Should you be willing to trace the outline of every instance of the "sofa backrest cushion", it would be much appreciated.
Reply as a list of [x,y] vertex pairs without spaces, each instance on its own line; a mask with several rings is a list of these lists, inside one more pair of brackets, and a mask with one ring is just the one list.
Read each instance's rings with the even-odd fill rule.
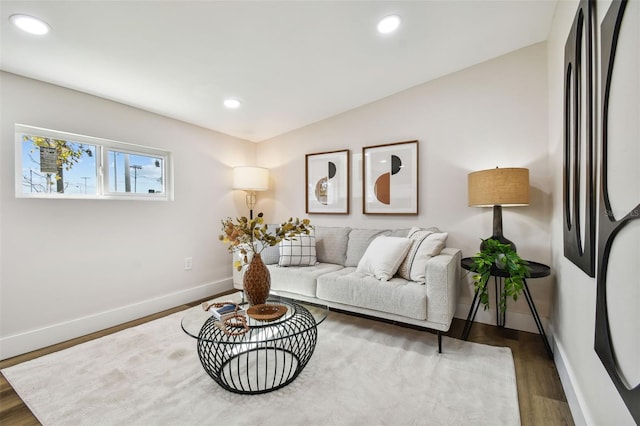
[[279,263],[280,253],[278,244],[273,246],[268,246],[262,251],[261,256],[263,261],[266,265],[275,264]]
[[316,248],[317,261],[323,263],[330,263],[344,266],[347,255],[347,247],[349,239],[349,234],[352,228],[346,227],[333,227],[315,226]]
[[408,228],[404,228],[402,229],[395,229],[387,231],[386,235],[396,237],[408,237],[408,236],[410,229]]
[[[280,253],[279,246],[277,245],[264,247],[261,253],[261,257],[263,261],[266,265],[275,264],[279,262],[280,257]],[[276,228],[280,225],[274,224],[267,224],[267,232],[274,235]],[[256,243],[257,245],[263,243]]]
[[343,266],[350,267],[356,267],[360,261],[371,242],[377,237],[384,235],[388,235],[390,231],[388,230],[372,229],[352,229],[349,235],[348,241],[348,245],[346,253],[346,260]]
[[367,275],[371,275],[382,281],[387,281],[393,277],[405,257],[413,241],[408,238],[396,237],[390,237],[382,235],[375,238],[369,245],[357,266],[356,271]]

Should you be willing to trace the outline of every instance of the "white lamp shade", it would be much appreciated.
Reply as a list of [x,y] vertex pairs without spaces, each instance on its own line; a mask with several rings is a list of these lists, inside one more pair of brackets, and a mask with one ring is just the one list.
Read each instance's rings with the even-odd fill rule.
[[260,167],[241,166],[233,168],[233,189],[252,191],[264,191],[268,190],[268,186],[269,174],[268,169]]

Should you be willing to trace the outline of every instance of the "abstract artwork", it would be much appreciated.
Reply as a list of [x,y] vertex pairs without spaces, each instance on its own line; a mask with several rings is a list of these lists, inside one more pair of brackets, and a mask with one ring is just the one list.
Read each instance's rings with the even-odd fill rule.
[[305,166],[306,170],[306,179],[305,186],[306,190],[305,207],[306,213],[327,214],[349,214],[350,162],[350,154],[349,150],[336,151],[307,154]]
[[564,206],[563,213],[564,255],[591,277],[595,277],[595,214],[596,204],[595,195],[594,148],[594,107],[595,97],[593,93],[594,72],[593,49],[593,0],[582,0],[579,5],[565,47],[564,76],[564,129],[563,133],[564,145],[563,193]]
[[395,214],[418,215],[418,141],[410,141],[381,145],[363,147],[363,214]]
[[[595,350],[635,421],[640,423],[640,325],[640,288],[637,277],[637,268],[640,257],[640,173],[638,166],[640,155],[640,127],[631,125],[640,114],[640,107],[637,100],[640,95],[640,76],[638,68],[640,53],[637,42],[640,17],[640,3],[614,0],[611,4],[601,24],[601,45],[602,137],[599,222],[598,227],[598,260],[595,337]],[[627,19],[623,19],[627,9]]]

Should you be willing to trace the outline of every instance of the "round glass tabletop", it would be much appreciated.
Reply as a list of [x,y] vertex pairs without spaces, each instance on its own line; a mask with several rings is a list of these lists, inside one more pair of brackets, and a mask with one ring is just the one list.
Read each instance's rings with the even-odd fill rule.
[[[261,331],[262,339],[270,340],[270,334],[275,338],[280,338],[299,333],[310,327],[315,327],[326,319],[329,310],[327,306],[306,303],[283,298],[272,293],[267,301],[266,305],[274,305],[279,309],[286,308],[284,315],[274,319],[256,319],[245,313],[247,325],[247,334],[255,337],[256,332]],[[221,321],[213,316],[209,311],[205,311],[203,307],[200,305],[186,310],[182,322],[182,329],[189,335],[199,340],[213,341],[222,343],[227,342],[237,342],[242,333],[238,335],[221,332],[211,333],[212,327],[217,327],[224,331],[224,327]],[[245,311],[249,309],[248,303],[242,303],[242,293],[235,293],[212,300],[206,303],[219,302],[231,302],[239,304]],[[242,327],[226,327],[230,332],[241,331]],[[205,328],[208,332],[204,333]]]

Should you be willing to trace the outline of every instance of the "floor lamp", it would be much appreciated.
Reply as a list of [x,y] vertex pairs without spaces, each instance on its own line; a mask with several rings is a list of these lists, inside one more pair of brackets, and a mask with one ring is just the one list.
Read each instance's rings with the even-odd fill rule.
[[257,199],[256,192],[268,190],[268,186],[269,174],[268,169],[260,167],[243,166],[233,168],[233,189],[246,191],[246,204],[250,211],[250,219],[253,219],[253,208],[255,207]]
[[[493,207],[493,235],[486,239],[495,239],[504,244],[510,244],[514,251],[516,251],[515,244],[503,236],[502,223],[502,207],[525,206],[529,205],[529,170],[525,168],[496,168],[469,173],[468,178],[468,205],[476,207]],[[481,252],[484,247],[481,243]]]

